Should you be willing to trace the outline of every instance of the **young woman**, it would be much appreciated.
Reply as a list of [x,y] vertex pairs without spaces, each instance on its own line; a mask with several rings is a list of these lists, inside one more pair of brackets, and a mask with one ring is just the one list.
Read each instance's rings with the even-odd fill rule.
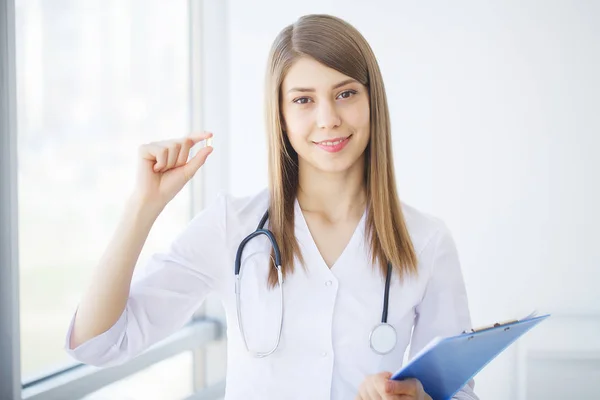
[[[418,381],[392,381],[389,374],[400,367],[409,342],[411,357],[436,336],[456,334],[471,327],[466,294],[455,245],[444,223],[399,201],[395,182],[388,108],[380,70],[370,46],[356,29],[336,17],[310,14],[284,29],[276,38],[269,57],[266,86],[266,111],[269,151],[269,188],[250,198],[223,197],[197,215],[173,243],[167,254],[154,254],[144,275],[132,280],[133,270],[147,236],[160,211],[185,185],[213,151],[209,145],[188,161],[191,146],[213,134],[202,134],[164,142],[147,144],[140,147],[138,180],[120,224],[73,319],[67,337],[66,350],[81,362],[102,366],[124,362],[183,326],[210,292],[218,293],[227,313],[228,361],[226,399],[430,399]],[[472,382],[455,395],[457,399],[475,399]],[[256,254],[272,254],[274,262],[266,262]]]

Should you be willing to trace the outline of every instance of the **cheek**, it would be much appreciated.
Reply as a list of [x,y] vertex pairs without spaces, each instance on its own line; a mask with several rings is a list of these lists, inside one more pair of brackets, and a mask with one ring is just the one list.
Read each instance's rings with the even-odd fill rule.
[[304,153],[304,149],[306,146],[306,135],[300,133],[296,130],[292,130],[287,132],[287,136],[290,143],[293,148],[296,152],[300,154]]
[[299,143],[306,140],[310,136],[311,132],[311,127],[313,126],[311,118],[308,113],[296,112],[288,112],[285,116],[285,123],[287,130],[288,137],[292,145]]
[[370,111],[368,102],[365,102],[358,104],[347,112],[345,119],[348,123],[352,127],[363,132],[366,131],[368,132],[370,125]]

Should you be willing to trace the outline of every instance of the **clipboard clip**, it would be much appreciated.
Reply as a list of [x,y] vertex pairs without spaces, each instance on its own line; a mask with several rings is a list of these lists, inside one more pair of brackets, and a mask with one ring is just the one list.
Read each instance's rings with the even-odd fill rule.
[[[512,320],[503,322],[499,322],[495,323],[492,325],[485,326],[480,328],[472,329],[469,331],[463,331],[462,334],[473,333],[479,332],[500,327],[505,325],[509,325],[515,323],[525,321],[535,317],[538,315],[538,311],[534,310],[533,312],[521,319]],[[506,326],[505,331],[510,329],[511,328]]]
[[[519,320],[511,320],[509,321],[502,322],[500,323],[498,322],[491,325],[469,330],[470,331],[463,331],[462,334],[473,333],[475,333],[491,329],[497,328],[503,326],[512,324],[521,321]],[[505,330],[511,329],[510,328],[510,327],[506,327]]]

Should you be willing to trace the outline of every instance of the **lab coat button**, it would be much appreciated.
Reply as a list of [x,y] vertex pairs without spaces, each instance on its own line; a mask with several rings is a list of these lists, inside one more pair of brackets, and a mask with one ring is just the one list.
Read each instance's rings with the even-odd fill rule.
[[332,285],[332,281],[330,280],[329,280],[325,282],[325,285],[329,287],[330,286]]
[[324,352],[320,355],[323,357],[327,357],[327,352]]

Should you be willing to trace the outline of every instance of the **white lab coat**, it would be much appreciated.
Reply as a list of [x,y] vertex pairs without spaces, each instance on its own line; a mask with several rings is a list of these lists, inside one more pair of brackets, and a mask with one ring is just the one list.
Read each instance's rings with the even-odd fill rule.
[[[366,375],[399,369],[407,346],[411,343],[410,357],[436,336],[457,334],[471,327],[467,298],[455,245],[444,223],[403,203],[403,211],[418,259],[419,276],[401,283],[396,276],[391,283],[388,320],[397,330],[398,341],[394,350],[386,355],[375,354],[369,347],[369,335],[373,327],[380,322],[385,281],[380,271],[371,264],[365,239],[365,213],[347,246],[331,269],[323,262],[296,200],[295,207],[295,233],[305,260],[305,268],[296,263],[294,274],[289,275],[284,284],[284,318],[282,335],[278,350],[267,358],[257,359],[247,353],[238,328],[234,287],[234,259],[240,241],[255,229],[268,206],[268,190],[242,200],[224,195],[196,216],[176,239],[167,253],[154,255],[144,270],[136,272],[125,311],[113,328],[71,350],[68,345],[72,324],[67,334],[65,349],[76,359],[87,364],[106,366],[125,362],[184,325],[209,293],[215,293],[223,302],[227,317],[228,359],[226,400],[249,399],[353,399]],[[279,311],[279,291],[266,289],[268,267],[261,256],[270,251],[268,239],[260,235],[245,247],[242,268],[242,318],[250,349],[268,351],[277,337]],[[466,400],[476,399],[471,383],[454,397]]]

